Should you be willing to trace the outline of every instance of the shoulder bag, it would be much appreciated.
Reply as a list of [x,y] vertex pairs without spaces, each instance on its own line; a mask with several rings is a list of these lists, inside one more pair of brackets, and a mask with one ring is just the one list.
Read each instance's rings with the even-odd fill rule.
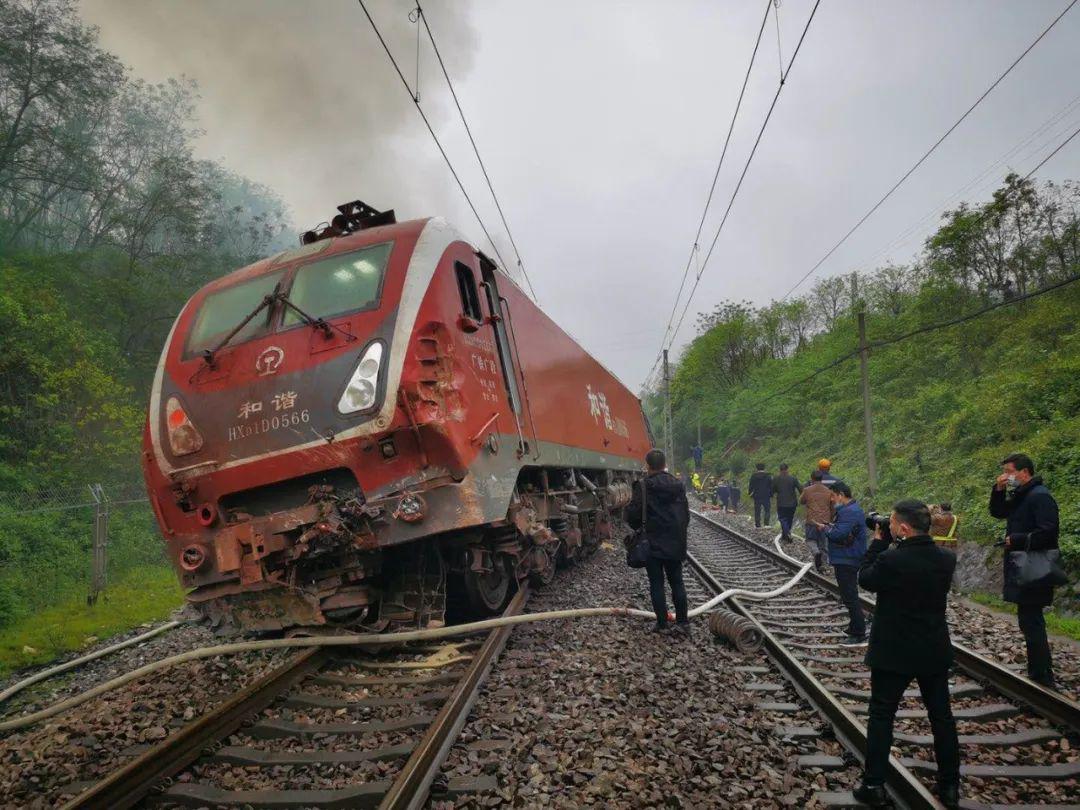
[[644,479],[641,480],[641,526],[625,539],[627,565],[632,568],[641,568],[645,566],[649,557],[650,547],[646,532],[646,524],[647,504],[646,500],[647,492]]
[[1059,586],[1067,584],[1068,580],[1062,565],[1060,550],[1056,548],[1043,550],[1030,551],[1030,536],[1029,534],[1026,549],[1009,552],[1007,566],[1011,568],[1017,585],[1022,588],[1037,586]]

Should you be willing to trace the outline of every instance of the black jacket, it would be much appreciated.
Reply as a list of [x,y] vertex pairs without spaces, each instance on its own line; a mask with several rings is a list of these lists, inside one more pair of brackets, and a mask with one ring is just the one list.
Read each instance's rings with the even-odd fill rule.
[[877,595],[866,660],[869,667],[913,675],[939,673],[948,668],[954,658],[946,617],[946,601],[956,563],[955,553],[936,545],[928,535],[905,538],[892,550],[885,541],[875,540],[868,549],[859,570],[859,585]]
[[771,479],[771,490],[776,496],[776,508],[793,508],[798,506],[800,493],[803,487],[795,477],[787,473],[780,473]]
[[[685,488],[682,482],[665,471],[649,474],[644,480],[646,499],[646,521],[645,530],[650,544],[650,556],[660,559],[684,560],[687,553],[687,529],[689,522],[689,507]],[[641,528],[642,505],[641,500],[642,483],[634,484],[634,496],[626,509],[627,521],[633,529]]]
[[[993,517],[1006,519],[1006,535],[1012,538],[1011,551],[1058,549],[1059,524],[1058,505],[1039,477],[1034,477],[1028,483],[1017,488],[1010,499],[1006,491],[995,488],[991,491],[989,510]],[[1010,602],[1046,606],[1053,602],[1053,587],[1049,585],[1038,585],[1021,588],[1014,581],[1011,568],[1006,565],[1003,598]]]
[[772,494],[772,477],[769,473],[759,470],[750,475],[748,486],[748,493],[756,501],[770,501]]

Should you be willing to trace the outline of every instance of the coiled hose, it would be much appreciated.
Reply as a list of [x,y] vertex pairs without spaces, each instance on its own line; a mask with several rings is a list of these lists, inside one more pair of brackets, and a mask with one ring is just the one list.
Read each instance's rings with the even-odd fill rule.
[[[144,676],[175,665],[201,659],[260,650],[314,647],[373,646],[449,638],[487,631],[502,627],[537,622],[599,616],[613,616],[653,618],[655,614],[644,610],[621,607],[595,607],[551,611],[490,619],[453,626],[382,634],[361,634],[317,637],[273,639],[232,643],[201,648],[161,659],[125,673],[90,689],[35,712],[0,723],[0,733],[24,728],[55,716]],[[736,588],[726,590],[689,612],[689,617],[695,617],[712,609],[721,602],[736,596],[752,599],[766,599],[780,595],[795,585],[813,565],[807,562],[785,585],[768,592],[757,592]]]

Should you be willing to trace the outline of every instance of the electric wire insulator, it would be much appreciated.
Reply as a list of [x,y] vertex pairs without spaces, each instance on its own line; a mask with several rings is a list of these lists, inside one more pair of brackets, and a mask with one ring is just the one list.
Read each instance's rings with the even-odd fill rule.
[[725,639],[731,642],[740,653],[747,654],[756,652],[762,647],[762,637],[751,621],[729,610],[719,609],[710,614],[708,622],[709,629],[716,637]]

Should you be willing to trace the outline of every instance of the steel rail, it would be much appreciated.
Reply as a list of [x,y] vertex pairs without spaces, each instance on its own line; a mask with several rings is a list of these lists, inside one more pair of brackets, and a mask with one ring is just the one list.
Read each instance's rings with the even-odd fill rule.
[[[1054,724],[1065,727],[1076,733],[1080,733],[1080,704],[1064,695],[1043,686],[962,644],[952,641],[956,666],[974,678],[988,682],[1001,693],[1022,703]],[[690,510],[697,518],[741,541],[769,559],[790,570],[797,570],[797,566],[780,555],[774,550],[757,542],[695,510]],[[832,581],[811,570],[804,578],[813,582],[836,596],[840,596],[839,587]],[[860,602],[872,613],[876,606],[875,601],[860,593]]]
[[[841,744],[865,758],[867,739],[866,728],[821,681],[816,678],[753,614],[736,599],[732,598],[725,604],[754,624],[769,655],[796,690],[821,715],[829,722]],[[901,806],[918,810],[925,808],[935,809],[942,807],[913,772],[901,764],[894,756],[890,755],[887,769],[886,788],[890,794]],[[688,552],[688,562],[702,580],[718,593],[726,589],[705,566]]]
[[[163,783],[179,774],[205,754],[206,750],[240,729],[242,725],[310,675],[322,669],[331,657],[330,648],[313,648],[304,651],[242,689],[218,706],[135,758],[64,805],[62,810],[124,810],[140,803]],[[481,686],[508,640],[512,627],[506,626],[491,631],[459,681],[382,799],[380,808],[420,808],[426,803],[430,786],[467,719]],[[523,586],[514,597],[502,615],[512,616],[521,613],[528,598],[528,588]]]
[[[380,810],[413,810],[425,806],[431,785],[463,727],[479,694],[479,690],[506,644],[512,631],[512,626],[503,626],[492,631],[476,654],[467,673],[459,682],[440,710],[380,804]],[[522,612],[528,599],[528,586],[522,585],[503,613],[504,617],[517,615]]]
[[205,749],[238,730],[244,722],[271,704],[276,698],[325,664],[330,654],[326,648],[311,648],[291,657],[288,661],[242,689],[209,712],[135,758],[64,805],[62,810],[122,810],[136,805],[164,781],[179,773],[203,756]]

